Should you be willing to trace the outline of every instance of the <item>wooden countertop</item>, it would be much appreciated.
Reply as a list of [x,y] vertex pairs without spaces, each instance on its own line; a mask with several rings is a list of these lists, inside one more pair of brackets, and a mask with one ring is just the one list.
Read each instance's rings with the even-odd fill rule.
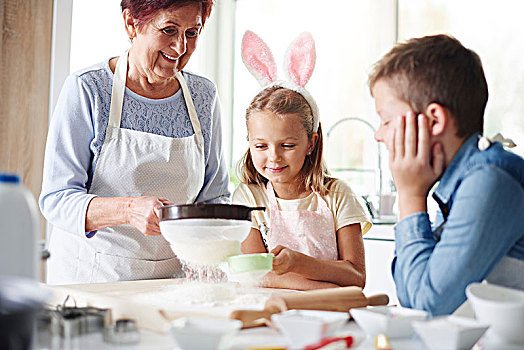
[[232,311],[238,309],[262,309],[265,302],[272,293],[284,293],[290,291],[255,287],[249,288],[239,286],[237,291],[234,284],[228,284],[233,294],[224,296],[224,290],[218,290],[220,302],[212,301],[200,303],[194,303],[189,300],[182,300],[188,293],[186,289],[191,287],[196,288],[202,287],[203,284],[190,283],[185,279],[170,279],[129,281],[87,284],[44,286],[52,291],[52,296],[48,303],[52,305],[63,304],[68,295],[67,306],[75,306],[82,307],[89,306],[112,309],[112,319],[129,318],[136,320],[138,327],[158,332],[166,332],[169,322],[180,317],[205,317],[228,318]]

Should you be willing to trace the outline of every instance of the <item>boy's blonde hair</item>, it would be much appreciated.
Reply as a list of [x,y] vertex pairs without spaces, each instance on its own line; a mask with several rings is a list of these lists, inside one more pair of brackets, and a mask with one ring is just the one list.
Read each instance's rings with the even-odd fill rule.
[[396,93],[398,98],[409,104],[415,113],[424,113],[429,104],[435,102],[449,110],[456,124],[458,137],[467,137],[475,133],[483,131],[484,112],[488,97],[488,89],[480,58],[474,51],[466,48],[456,39],[449,35],[437,35],[411,39],[394,47],[375,64],[372,71],[369,75],[368,82],[372,95],[374,86],[379,80],[384,79]]
[[[278,86],[272,86],[261,91],[254,97],[246,111],[246,127],[252,113],[266,110],[282,118],[286,118],[289,115],[295,115],[299,117],[307,133],[308,140],[311,140],[314,133],[314,125],[312,112],[311,108],[303,96],[296,92],[286,88]],[[334,180],[329,174],[327,167],[323,159],[323,141],[321,125],[319,125],[317,132],[319,136],[316,144],[312,151],[311,155],[306,156],[301,172],[304,182],[306,188],[310,188],[322,195],[326,195],[329,187]],[[267,184],[268,180],[258,173],[253,163],[249,147],[247,151],[237,165],[237,170],[240,180],[246,184]]]

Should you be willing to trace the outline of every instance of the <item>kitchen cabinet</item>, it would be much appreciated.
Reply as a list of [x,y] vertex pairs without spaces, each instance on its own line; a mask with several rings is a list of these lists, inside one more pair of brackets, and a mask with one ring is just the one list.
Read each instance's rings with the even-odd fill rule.
[[[0,106],[0,169],[4,172],[10,172],[20,174],[24,184],[37,199],[41,189],[44,152],[48,122],[48,116],[52,26],[53,22],[53,0],[7,0],[0,2],[0,26],[2,33],[0,40],[0,48],[2,55],[0,62],[0,88],[2,99]],[[44,230],[44,221],[41,220],[40,230]]]
[[393,259],[395,246],[393,225],[387,225],[375,224],[364,237],[364,242],[367,280],[364,290],[365,295],[369,296],[373,294],[384,293],[388,295],[390,299],[390,305],[398,304],[395,286],[391,272],[391,263]]

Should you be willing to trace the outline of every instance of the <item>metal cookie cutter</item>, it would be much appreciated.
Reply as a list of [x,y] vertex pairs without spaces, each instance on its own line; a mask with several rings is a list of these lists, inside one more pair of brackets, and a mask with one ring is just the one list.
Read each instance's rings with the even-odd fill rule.
[[140,340],[140,334],[138,329],[134,320],[130,319],[120,319],[116,320],[115,324],[104,327],[104,333],[103,337],[104,341],[109,343],[116,344],[137,344]]
[[68,296],[62,305],[58,305],[55,310],[50,310],[48,311],[51,321],[51,332],[54,334],[59,335],[66,339],[71,339],[84,334],[100,332],[110,323],[112,318],[110,309],[104,309],[92,307],[76,307],[76,301],[74,306],[65,306],[70,297]]

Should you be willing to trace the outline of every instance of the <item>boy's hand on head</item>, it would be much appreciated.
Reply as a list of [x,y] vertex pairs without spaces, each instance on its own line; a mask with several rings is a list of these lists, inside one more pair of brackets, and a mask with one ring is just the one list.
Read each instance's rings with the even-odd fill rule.
[[281,245],[278,245],[270,252],[274,254],[273,265],[273,270],[278,276],[285,273],[292,272],[294,266],[299,253],[295,251]]
[[444,171],[444,153],[442,145],[438,143],[431,145],[428,118],[422,114],[416,116],[410,111],[406,116],[398,117],[393,137],[389,138],[389,164],[399,196],[400,219],[416,212],[427,211],[426,204],[426,199],[430,189]]

